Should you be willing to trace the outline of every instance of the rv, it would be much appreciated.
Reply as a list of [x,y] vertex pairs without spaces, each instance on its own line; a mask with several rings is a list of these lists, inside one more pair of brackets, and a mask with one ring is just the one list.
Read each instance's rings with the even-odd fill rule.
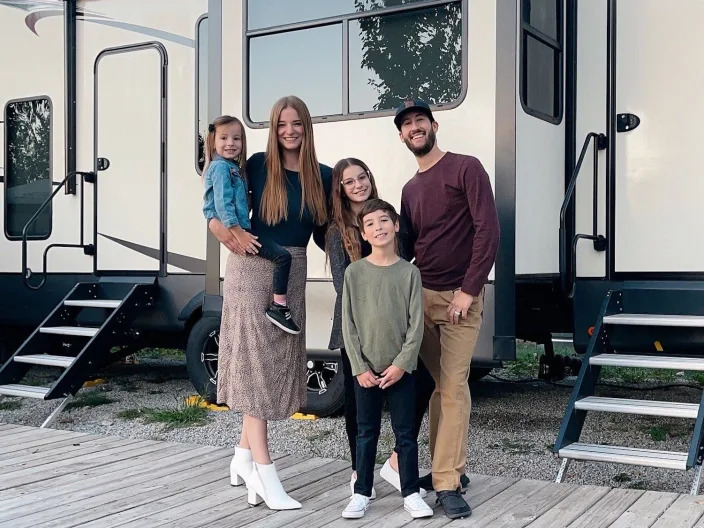
[[[0,372],[0,394],[55,398],[74,394],[95,366],[119,354],[145,346],[185,347],[189,377],[198,391],[212,399],[216,383],[221,279],[227,253],[208,232],[201,213],[203,133],[213,118],[226,112],[244,119],[250,152],[265,150],[269,108],[282,95],[295,94],[307,102],[313,115],[317,156],[328,166],[349,155],[365,160],[375,174],[381,196],[398,206],[403,185],[416,171],[413,158],[398,137],[392,121],[394,107],[411,95],[429,100],[439,123],[442,149],[475,155],[485,165],[493,185],[501,227],[500,250],[485,293],[484,323],[471,371],[477,378],[514,357],[516,338],[545,344],[548,371],[559,368],[551,353],[554,334],[568,333],[584,359],[555,453],[564,458],[600,459],[577,440],[592,396],[600,364],[654,365],[666,368],[698,367],[704,312],[704,219],[698,206],[704,191],[698,97],[704,85],[698,65],[704,4],[682,0],[668,4],[655,0],[298,0],[149,0],[0,0],[0,102],[4,108],[2,230],[0,238],[0,337],[7,361]],[[307,290],[308,412],[327,416],[341,407],[343,392],[338,352],[327,350],[335,295],[322,251],[310,244]],[[63,368],[54,386],[42,389],[22,387],[19,380],[34,363]],[[704,417],[697,407],[694,444],[700,449]],[[702,455],[690,456],[677,467],[694,467]],[[606,411],[627,412],[613,402],[602,402]],[[632,464],[628,456],[609,453],[608,459]]]

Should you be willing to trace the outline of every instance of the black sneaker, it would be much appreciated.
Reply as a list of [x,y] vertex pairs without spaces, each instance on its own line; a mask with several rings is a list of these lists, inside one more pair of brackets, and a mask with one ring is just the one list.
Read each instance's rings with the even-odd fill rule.
[[[419,487],[423,488],[429,491],[433,491],[432,477],[432,473],[427,473],[429,474],[419,477],[418,483]],[[467,488],[471,480],[463,473],[460,477],[460,487],[463,489]]]
[[459,489],[458,490],[444,491],[439,491],[435,494],[437,495],[436,503],[440,503],[443,507],[446,517],[453,519],[468,517],[472,514],[471,508],[461,495]]
[[268,320],[281,329],[290,334],[299,334],[301,330],[292,319],[289,307],[279,305],[275,303],[271,303],[265,313]]

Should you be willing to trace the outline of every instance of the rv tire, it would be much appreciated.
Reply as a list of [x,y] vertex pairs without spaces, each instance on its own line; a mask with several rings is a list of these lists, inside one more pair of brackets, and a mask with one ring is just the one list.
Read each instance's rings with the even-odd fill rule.
[[216,403],[217,359],[219,343],[220,317],[201,317],[192,327],[188,337],[186,348],[186,366],[189,379],[196,390],[208,403]]

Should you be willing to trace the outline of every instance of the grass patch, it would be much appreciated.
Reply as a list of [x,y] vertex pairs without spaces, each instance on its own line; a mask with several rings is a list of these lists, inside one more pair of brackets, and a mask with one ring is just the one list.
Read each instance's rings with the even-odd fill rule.
[[20,409],[22,406],[21,402],[18,400],[6,400],[8,401],[4,401],[0,402],[0,411],[12,411]]
[[67,404],[66,410],[85,407],[95,407],[112,403],[116,401],[99,391],[94,390],[94,391],[85,392],[78,396]]
[[668,369],[651,369],[639,368],[617,367],[602,367],[601,372],[601,379],[606,380],[634,384],[642,383],[650,381],[667,382],[672,382],[676,381],[676,371]]
[[622,483],[629,482],[632,480],[630,476],[628,474],[624,473],[619,473],[613,477],[613,480],[618,483]]
[[123,410],[115,415],[119,418],[127,420],[141,419],[148,423],[163,423],[169,429],[198,426],[205,425],[208,421],[208,410],[200,405],[204,401],[199,398],[190,403],[185,401],[179,403],[172,408],[156,409],[148,408]]
[[137,354],[137,358],[156,359],[185,359],[185,351],[180,349],[152,348],[147,348],[140,350]]
[[650,436],[653,441],[665,441],[667,438],[667,429],[659,426],[652,426],[647,430]]

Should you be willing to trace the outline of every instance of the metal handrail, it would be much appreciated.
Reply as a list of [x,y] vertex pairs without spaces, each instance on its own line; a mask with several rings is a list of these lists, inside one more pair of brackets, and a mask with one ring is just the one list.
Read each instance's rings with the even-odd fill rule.
[[53,247],[76,248],[86,248],[85,244],[52,244],[45,248],[43,256],[43,263],[42,278],[39,284],[36,285],[30,284],[29,279],[33,274],[32,270],[27,265],[27,246],[29,227],[36,221],[39,216],[53,200],[54,198],[72,176],[79,175],[85,178],[95,177],[95,172],[70,171],[66,176],[62,182],[58,184],[52,193],[42,204],[24,226],[22,233],[22,270],[23,280],[26,287],[33,290],[39,290],[45,283],[47,278],[46,274],[47,252]]
[[[559,249],[561,284],[563,292],[570,298],[574,297],[576,281],[576,250],[579,239],[593,240],[595,250],[603,252],[606,248],[606,240],[604,236],[598,234],[598,151],[607,149],[607,138],[603,133],[589,132],[585,139],[577,162],[568,185],[560,212]],[[577,234],[573,237],[572,244],[568,245],[567,239],[566,214],[573,197],[576,186],[576,182],[589,146],[594,139],[593,160],[593,211],[592,234]],[[568,246],[570,251],[570,275],[567,277]]]

